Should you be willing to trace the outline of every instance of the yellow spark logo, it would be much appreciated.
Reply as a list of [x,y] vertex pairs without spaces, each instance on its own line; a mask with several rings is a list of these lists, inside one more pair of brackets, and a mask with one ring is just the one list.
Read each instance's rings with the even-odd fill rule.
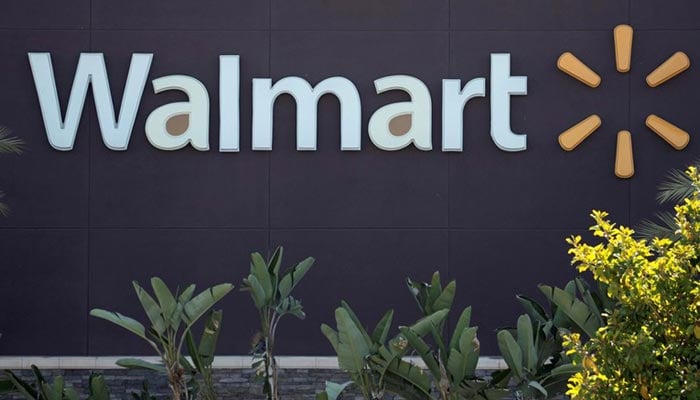
[[[647,85],[654,88],[678,75],[690,67],[690,60],[684,52],[676,52],[647,76],[646,81]],[[682,150],[688,145],[690,138],[688,133],[664,119],[652,114],[647,117],[646,126],[663,139],[676,150]],[[558,58],[557,66],[560,70],[590,87],[595,88],[599,86],[601,82],[600,76],[570,52],[566,52]],[[599,115],[593,114],[578,123],[559,135],[559,144],[566,152],[574,149],[602,125]],[[629,131],[625,130],[618,132],[615,165],[615,176],[625,179],[634,176],[634,164],[632,142],[632,137]],[[628,25],[619,25],[614,30],[616,68],[618,72],[626,73],[630,70],[633,36],[633,28]]]

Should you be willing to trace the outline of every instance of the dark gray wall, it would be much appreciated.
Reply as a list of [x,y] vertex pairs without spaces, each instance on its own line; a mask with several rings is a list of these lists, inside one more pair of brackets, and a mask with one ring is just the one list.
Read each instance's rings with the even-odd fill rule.
[[[15,214],[0,221],[1,280],[0,285],[0,354],[93,355],[146,352],[137,340],[102,321],[87,317],[90,307],[104,307],[135,315],[138,307],[129,282],[159,275],[173,285],[193,281],[202,286],[222,281],[239,282],[248,270],[248,253],[286,245],[288,262],[313,254],[318,264],[298,290],[309,314],[307,321],[284,320],[280,350],[284,354],[328,354],[331,350],[317,328],[322,321],[332,321],[334,308],[342,298],[353,304],[363,319],[373,324],[384,308],[395,307],[399,322],[414,320],[417,312],[403,284],[406,276],[425,279],[436,269],[459,284],[458,306],[474,305],[474,322],[480,325],[484,354],[497,354],[492,330],[511,323],[520,311],[513,295],[536,292],[537,282],[560,284],[574,276],[563,240],[570,234],[586,234],[591,208],[610,210],[613,218],[627,225],[653,213],[655,187],[668,169],[683,166],[698,156],[698,105],[700,76],[695,68],[655,90],[644,86],[644,76],[675,50],[685,50],[693,61],[700,60],[700,5],[694,0],[594,0],[228,0],[214,1],[12,0],[0,5],[0,121],[30,143],[26,155],[0,157],[0,183]],[[363,99],[363,124],[378,106],[405,98],[399,94],[375,95],[372,80],[388,74],[411,74],[423,79],[433,92],[434,148],[440,149],[440,81],[444,78],[488,77],[491,52],[511,52],[513,74],[529,76],[529,96],[512,99],[513,130],[528,134],[528,151],[512,155],[498,150],[489,137],[489,99],[472,100],[465,112],[465,152],[456,155],[407,149],[392,153],[377,150],[364,135],[362,152],[340,153],[337,100],[326,97],[319,103],[319,152],[295,152],[293,100],[281,97],[275,113],[275,147],[272,153],[250,151],[251,77],[299,75],[314,83],[331,75],[344,75],[356,83]],[[65,105],[80,51],[105,52],[115,100],[120,99],[131,52],[155,52],[150,78],[177,73],[190,74],[205,82],[211,95],[211,148],[218,148],[218,54],[242,55],[242,147],[240,154],[194,151],[160,152],[149,145],[143,132],[145,118],[155,107],[182,97],[172,94],[154,95],[148,85],[127,152],[108,151],[100,139],[92,101],[89,97],[74,151],[61,154],[47,144],[26,52],[51,51],[61,99]],[[257,318],[247,294],[238,292],[226,299],[222,354],[246,354]],[[689,130],[694,137],[686,150],[678,153],[644,127],[644,118],[652,111]],[[603,75],[603,85],[593,91],[556,70],[556,58],[569,49]],[[571,154],[558,148],[557,134],[593,112],[602,115],[603,127]],[[626,76],[615,72],[612,27],[627,22],[636,28],[632,72]],[[632,180],[618,180],[613,174],[616,131],[632,130],[637,174]]]

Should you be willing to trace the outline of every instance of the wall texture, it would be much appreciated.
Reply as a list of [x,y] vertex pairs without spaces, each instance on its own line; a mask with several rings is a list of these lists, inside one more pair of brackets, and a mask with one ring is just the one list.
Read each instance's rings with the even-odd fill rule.
[[[684,50],[693,61],[700,60],[700,3],[691,0],[555,0],[198,0],[112,1],[108,0],[4,1],[0,8],[0,121],[30,144],[26,155],[0,157],[0,183],[14,214],[0,221],[0,333],[0,355],[102,355],[146,352],[138,341],[106,323],[87,317],[91,307],[102,307],[137,315],[138,307],[129,282],[159,275],[172,285],[195,281],[201,287],[225,280],[239,284],[248,269],[248,253],[285,245],[288,263],[312,254],[318,259],[313,271],[298,289],[308,314],[307,321],[284,320],[280,353],[314,355],[332,352],[317,327],[333,318],[333,308],[344,298],[370,323],[374,323],[384,309],[395,308],[399,322],[407,323],[418,316],[404,283],[405,276],[426,280],[434,269],[459,282],[458,306],[473,305],[485,355],[497,354],[493,330],[512,323],[520,311],[514,297],[518,292],[536,295],[538,282],[561,284],[573,276],[563,239],[572,234],[586,234],[590,209],[606,209],[620,223],[635,223],[655,212],[654,189],[669,168],[682,167],[698,156],[700,73],[694,68],[655,90],[644,85],[645,75],[675,51]],[[218,148],[218,54],[241,54],[242,80],[242,151],[237,154],[183,150],[167,153],[150,147],[142,130],[147,115],[158,106],[183,97],[172,93],[155,95],[147,84],[128,152],[110,152],[101,141],[91,96],[87,101],[73,152],[55,152],[47,142],[26,52],[51,51],[61,103],[65,106],[80,52],[104,52],[115,102],[119,104],[132,52],[154,52],[150,78],[179,73],[193,75],[207,85],[211,99],[211,148]],[[312,154],[295,152],[293,99],[281,97],[276,106],[274,152],[250,151],[251,78],[299,75],[313,83],[337,74],[355,81],[363,101],[363,125],[379,106],[405,98],[399,93],[375,94],[372,80],[390,74],[411,74],[425,81],[432,93],[434,149],[431,153],[410,149],[389,153],[375,149],[364,132],[362,152],[340,153],[337,100],[324,96],[319,105],[319,150]],[[528,135],[528,151],[515,154],[501,152],[489,138],[489,98],[472,100],[465,111],[464,153],[440,153],[440,79],[488,77],[490,52],[512,53],[512,74],[529,76],[529,96],[512,98],[512,129]],[[225,310],[222,354],[247,354],[249,338],[255,331],[256,315],[246,293],[236,293],[221,303]],[[558,55],[570,49],[603,76],[603,85],[594,91],[555,69]],[[557,134],[593,112],[603,117],[603,127],[572,153],[563,152],[557,144]],[[654,112],[691,132],[691,144],[682,152],[675,151],[643,125],[646,115]],[[615,72],[612,28],[626,22],[636,28],[631,74]],[[636,175],[628,181],[613,176],[616,131],[626,129],[633,133]]]

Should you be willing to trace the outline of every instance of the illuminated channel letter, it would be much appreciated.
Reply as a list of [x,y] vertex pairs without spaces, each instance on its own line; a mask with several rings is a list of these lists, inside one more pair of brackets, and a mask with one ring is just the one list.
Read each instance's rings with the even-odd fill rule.
[[527,135],[514,133],[511,129],[510,96],[515,95],[527,95],[527,76],[510,76],[510,54],[491,54],[491,135],[494,142],[501,150],[511,152],[524,151],[527,147]]
[[430,92],[424,83],[415,77],[403,75],[392,75],[375,80],[375,87],[378,94],[393,90],[402,90],[410,95],[412,101],[394,103],[381,107],[370,117],[368,129],[370,138],[375,146],[386,151],[394,151],[404,148],[412,143],[420,150],[428,151],[432,149],[432,132],[431,128],[432,108],[432,102]]
[[240,61],[238,55],[221,55],[219,59],[220,69],[220,80],[219,84],[220,104],[220,129],[219,152],[238,152],[240,149]]
[[468,101],[476,97],[483,97],[486,95],[485,82],[485,78],[475,78],[468,82],[462,90],[461,85],[461,81],[457,79],[444,79],[442,85],[443,108],[442,113],[442,152],[459,152],[463,151],[463,111]]
[[320,97],[326,94],[332,94],[338,98],[340,106],[341,151],[357,151],[361,149],[361,103],[359,94],[354,84],[345,77],[333,77],[325,79],[313,87],[304,79],[297,77],[285,77],[272,85],[272,80],[267,78],[259,78],[253,79],[253,130],[252,144],[253,150],[260,151],[272,151],[273,133],[273,114],[275,101],[280,94],[289,94],[295,99],[297,107],[297,127],[296,134],[298,151],[315,151],[317,146],[317,108]]
[[104,144],[110,149],[122,151],[127,149],[138,109],[152,60],[152,54],[133,54],[121,103],[119,116],[115,121],[115,114],[103,53],[81,53],[75,74],[64,120],[62,117],[50,53],[28,53],[29,60],[41,109],[48,140],[53,148],[63,151],[69,151],[73,148],[88,89],[91,84],[99,124]]
[[[206,87],[198,80],[192,77],[183,75],[171,75],[155,79],[152,83],[156,94],[170,90],[178,90],[183,92],[189,97],[187,102],[175,102],[158,107],[147,118],[145,128],[147,138],[152,145],[161,150],[178,150],[191,143],[194,148],[201,151],[209,151],[209,99]],[[178,121],[174,125],[172,121]]]

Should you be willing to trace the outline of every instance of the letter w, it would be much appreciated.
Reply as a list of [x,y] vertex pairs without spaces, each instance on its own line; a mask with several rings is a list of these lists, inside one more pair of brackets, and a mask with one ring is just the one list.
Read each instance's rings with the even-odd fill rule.
[[115,114],[103,53],[81,53],[76,71],[64,120],[61,113],[50,53],[28,53],[30,63],[49,143],[53,148],[63,151],[70,151],[73,147],[78,127],[83,110],[88,87],[91,83],[100,128],[104,144],[111,150],[126,150],[127,148],[152,60],[152,54],[133,54],[122,100],[119,117],[115,120]]

